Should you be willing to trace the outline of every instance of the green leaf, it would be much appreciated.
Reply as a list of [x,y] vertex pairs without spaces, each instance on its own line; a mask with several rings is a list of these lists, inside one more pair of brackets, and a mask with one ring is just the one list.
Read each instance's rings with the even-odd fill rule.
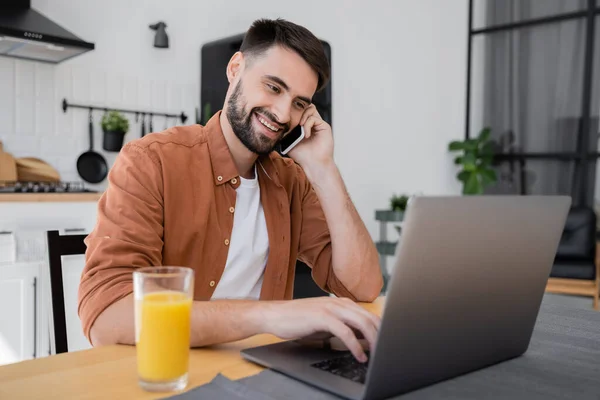
[[478,148],[479,143],[478,139],[470,139],[465,141],[464,148],[466,150],[476,151]]
[[486,168],[479,171],[481,175],[483,185],[486,186],[495,183],[497,180],[497,175],[495,171],[495,170],[487,168]]
[[476,168],[476,163],[477,159],[473,153],[468,153],[463,156],[462,164],[463,164],[465,170],[470,171],[474,171]]
[[391,208],[392,210],[405,211],[409,197],[406,195],[401,195],[399,196],[393,195],[390,201]]
[[472,163],[474,164],[476,160],[476,158],[474,154],[469,152],[470,153],[466,153],[463,157],[463,163]]
[[493,156],[484,156],[480,157],[480,167],[484,167],[485,168],[491,165],[493,161]]
[[472,174],[472,172],[466,171],[462,171],[457,174],[458,181],[459,180],[463,182],[466,182]]
[[489,142],[486,142],[482,147],[480,151],[482,155],[493,155],[494,153],[494,147],[493,143]]
[[127,133],[129,129],[129,121],[124,115],[119,112],[115,111],[111,111],[104,114],[101,120],[101,125],[104,132],[109,131],[116,132]]
[[481,184],[480,183],[477,177],[477,174],[473,173],[472,173],[464,184],[463,190],[463,194],[478,194],[482,192]]
[[489,127],[485,127],[480,133],[478,137],[479,141],[482,142],[486,142],[489,138],[491,133],[491,129]]
[[212,116],[211,104],[210,102],[206,102],[203,109],[203,114],[204,118],[203,125],[205,125]]
[[465,146],[464,142],[456,141],[451,141],[448,147],[449,151],[455,151],[464,150]]
[[454,159],[454,164],[457,165],[461,164],[462,163],[463,157],[461,156],[459,156]]

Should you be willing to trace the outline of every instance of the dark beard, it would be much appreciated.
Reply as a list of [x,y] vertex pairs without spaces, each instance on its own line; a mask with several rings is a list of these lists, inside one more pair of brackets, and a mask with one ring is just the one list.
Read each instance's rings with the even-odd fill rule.
[[[277,120],[269,111],[259,107],[255,107],[248,114],[244,110],[245,102],[242,96],[241,89],[241,79],[236,86],[227,103],[228,107],[226,115],[234,133],[243,144],[247,148],[252,152],[261,156],[267,155],[275,149],[281,139],[282,135],[276,140],[271,139],[260,132],[255,132],[254,127],[252,122],[252,118],[255,113],[260,113],[276,122]],[[282,132],[287,132],[287,126],[283,126]]]

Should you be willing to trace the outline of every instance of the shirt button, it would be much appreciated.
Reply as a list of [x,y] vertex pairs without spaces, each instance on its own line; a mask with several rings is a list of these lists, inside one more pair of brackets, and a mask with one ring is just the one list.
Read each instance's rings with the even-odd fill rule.
[[224,245],[229,245],[230,242],[229,239],[225,239],[224,243],[226,244]]
[[233,214],[235,210],[234,207],[230,207],[229,210],[229,212]]
[[217,179],[220,183],[223,179],[223,177],[222,176],[218,176]]
[[211,286],[209,287],[214,287],[215,285],[215,281],[210,281],[209,285]]
[[237,180],[238,179],[235,178],[231,179],[231,183],[235,185],[236,183],[237,185]]

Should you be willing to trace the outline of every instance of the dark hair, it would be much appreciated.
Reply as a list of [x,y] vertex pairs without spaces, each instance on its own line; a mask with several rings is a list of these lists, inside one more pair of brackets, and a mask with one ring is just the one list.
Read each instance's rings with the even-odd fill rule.
[[330,73],[330,67],[321,42],[307,29],[301,26],[282,19],[271,20],[267,19],[260,19],[253,22],[253,23],[246,33],[240,49],[241,52],[250,56],[262,54],[274,45],[280,45],[296,52],[309,64],[318,75],[318,82],[317,91],[321,90],[329,81]]

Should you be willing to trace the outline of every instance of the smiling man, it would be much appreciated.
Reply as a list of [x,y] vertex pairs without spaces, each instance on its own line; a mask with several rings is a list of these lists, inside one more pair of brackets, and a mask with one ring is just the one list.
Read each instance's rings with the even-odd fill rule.
[[[338,336],[360,361],[367,359],[354,332],[360,332],[373,345],[380,320],[354,302],[373,301],[378,295],[383,284],[376,249],[347,192],[333,157],[333,138],[331,129],[311,103],[312,96],[328,82],[329,66],[320,41],[307,29],[286,20],[256,20],[246,34],[240,50],[231,59],[225,71],[230,84],[222,111],[214,115],[204,127],[199,125],[172,128],[129,143],[121,151],[109,175],[109,186],[100,201],[97,225],[87,239],[86,264],[79,290],[79,312],[85,333],[93,345],[135,342],[132,285],[132,271],[141,266],[173,265],[194,268],[196,277],[192,321],[192,347],[237,340],[259,333],[271,333],[287,340],[325,331]],[[297,258],[311,267],[314,281],[323,289],[338,296],[292,300],[295,268]],[[290,160],[273,151],[281,138],[299,124],[305,128],[306,138],[289,153]]]

